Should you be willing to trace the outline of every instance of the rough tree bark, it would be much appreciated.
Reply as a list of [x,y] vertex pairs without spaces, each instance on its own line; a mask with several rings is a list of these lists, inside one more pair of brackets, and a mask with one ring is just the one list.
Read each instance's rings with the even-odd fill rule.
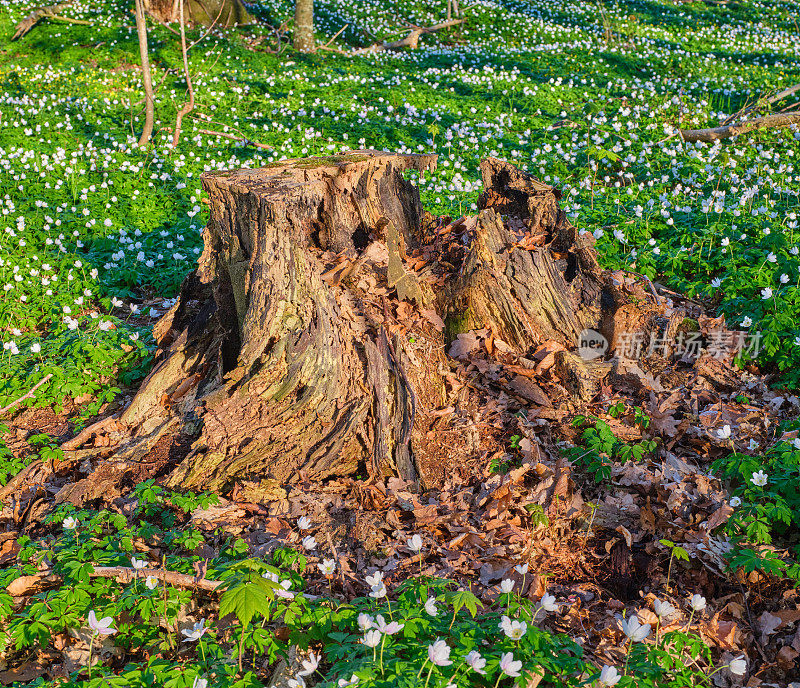
[[315,42],[313,20],[313,0],[296,0],[295,11],[295,23],[293,44],[295,49],[302,52],[313,52],[315,49]]
[[[127,407],[63,444],[64,460],[58,465],[33,463],[0,491],[0,498],[31,485],[37,495],[46,477],[78,465],[95,467],[87,477],[60,487],[56,500],[83,504],[157,474],[173,488],[224,490],[243,483],[265,493],[277,484],[362,473],[375,476],[398,475],[431,486],[440,485],[472,458],[442,419],[462,383],[451,373],[450,345],[479,328],[523,366],[536,366],[529,356],[542,344],[573,350],[584,327],[599,330],[612,342],[618,311],[636,327],[650,316],[618,289],[611,275],[598,267],[590,235],[577,233],[558,206],[559,192],[504,162],[490,158],[481,164],[484,186],[477,215],[450,222],[424,214],[416,187],[402,175],[405,170],[431,168],[437,157],[355,151],[341,156],[287,161],[262,169],[208,173],[201,179],[210,199],[210,219],[204,231],[205,248],[196,271],[187,276],[176,304],[153,328],[158,349],[153,369]],[[560,350],[556,363],[560,378],[576,398],[593,396],[591,373],[576,355]],[[518,376],[509,393],[541,404],[530,376]],[[154,447],[163,441],[184,449],[153,467]]]
[[246,9],[240,0],[142,0],[146,12],[158,21],[168,23],[177,23],[180,19],[181,2],[187,22],[195,25],[200,24],[208,26],[214,24],[227,27],[252,23],[254,19]]
[[[289,161],[268,168],[205,174],[203,181],[211,209],[200,267],[186,279],[178,302],[153,330],[159,349],[156,366],[116,423],[130,438],[115,451],[118,466],[144,455],[165,432],[192,439],[193,450],[170,472],[168,483],[186,488],[223,489],[235,480],[268,478],[283,482],[365,472],[436,483],[463,449],[435,442],[437,413],[446,403],[447,347],[457,333],[484,327],[523,356],[545,341],[554,340],[573,350],[584,327],[598,328],[618,300],[590,245],[567,221],[555,190],[497,159],[481,164],[485,187],[479,215],[448,227],[458,235],[442,242],[441,229],[425,219],[416,187],[402,176],[403,170],[431,168],[436,157],[358,151],[338,157]],[[429,314],[427,326],[408,333],[392,314],[403,299]],[[415,249],[431,257],[424,267],[407,257]]]

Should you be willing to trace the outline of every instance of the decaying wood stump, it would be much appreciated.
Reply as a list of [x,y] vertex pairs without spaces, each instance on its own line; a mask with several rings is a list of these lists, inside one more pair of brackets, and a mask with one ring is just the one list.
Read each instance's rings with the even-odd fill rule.
[[[622,298],[597,263],[589,235],[579,236],[558,205],[558,192],[508,164],[491,158],[481,165],[484,187],[479,214],[452,222],[424,215],[416,187],[402,175],[406,169],[424,170],[435,165],[435,156],[397,155],[360,150],[342,156],[288,161],[263,169],[208,173],[201,179],[210,199],[210,220],[204,232],[205,248],[196,271],[185,280],[178,302],[153,328],[159,348],[155,367],[115,424],[127,436],[112,453],[117,466],[139,461],[167,433],[193,442],[191,452],[169,471],[167,483],[189,489],[224,489],[237,480],[289,482],[353,474],[392,475],[436,485],[464,459],[465,446],[438,435],[441,410],[449,405],[450,345],[460,334],[480,328],[522,358],[543,342],[555,342],[572,351],[583,328],[601,328]],[[100,482],[89,477],[59,495],[59,500],[88,498]],[[402,313],[424,314],[413,327],[403,321]]]

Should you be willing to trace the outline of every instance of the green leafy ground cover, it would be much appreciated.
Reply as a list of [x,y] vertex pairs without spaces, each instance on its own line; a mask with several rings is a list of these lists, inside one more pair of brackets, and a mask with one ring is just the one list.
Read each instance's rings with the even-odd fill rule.
[[[264,685],[277,660],[296,646],[302,654],[286,685],[361,686],[473,686],[524,685],[536,674],[548,685],[566,686],[599,685],[683,687],[706,684],[708,672],[730,671],[731,661],[715,667],[711,652],[691,622],[706,604],[698,595],[687,626],[662,632],[631,617],[624,624],[625,667],[596,667],[584,657],[583,648],[564,634],[554,634],[535,625],[562,606],[549,594],[536,603],[518,594],[519,584],[508,578],[494,605],[488,606],[470,591],[443,579],[411,576],[394,590],[390,600],[381,571],[363,577],[364,595],[345,602],[335,597],[306,594],[307,558],[317,548],[308,519],[297,519],[297,531],[303,539],[301,550],[276,549],[268,559],[247,559],[248,545],[238,537],[219,544],[219,555],[205,561],[205,578],[222,581],[218,607],[200,603],[195,592],[159,581],[151,561],[137,551],[137,543],[160,543],[164,570],[194,575],[192,552],[205,538],[197,528],[183,527],[188,511],[217,502],[215,496],[168,493],[149,482],[136,487],[137,504],[129,519],[120,513],[60,508],[47,519],[55,527],[52,536],[34,543],[27,535],[19,539],[21,567],[0,572],[3,587],[24,575],[35,575],[46,561],[62,583],[58,589],[37,593],[20,611],[7,591],[0,592],[1,645],[4,655],[46,648],[71,634],[90,643],[94,654],[68,653],[73,670],[58,685],[90,687],[163,685],[172,688],[219,686],[246,688]],[[142,574],[127,585],[90,574],[96,566],[134,566]],[[315,568],[332,579],[336,569],[336,559],[322,559]],[[114,653],[103,642],[104,634],[105,627],[122,653]],[[676,611],[668,605],[658,612],[665,623]],[[409,540],[410,555],[422,545]],[[653,633],[656,643],[640,642]],[[40,678],[29,686],[46,685]],[[516,571],[527,576],[527,565]]]
[[[479,2],[465,27],[424,40],[427,46],[415,52],[349,58],[332,53],[276,55],[250,48],[254,37],[273,34],[264,26],[214,33],[191,50],[191,66],[198,104],[176,151],[169,146],[174,115],[186,97],[175,36],[163,27],[150,27],[158,119],[154,145],[143,151],[135,145],[143,117],[134,19],[127,2],[82,2],[63,13],[93,21],[92,27],[44,22],[18,43],[8,43],[14,24],[36,4],[6,1],[0,8],[3,42],[0,64],[0,286],[0,408],[48,376],[32,403],[61,409],[77,399],[86,418],[146,374],[152,351],[148,326],[165,309],[202,248],[200,230],[207,219],[198,177],[206,170],[263,165],[289,158],[364,147],[440,154],[439,170],[418,180],[425,206],[435,213],[457,215],[474,209],[480,185],[477,163],[488,154],[507,158],[559,187],[573,224],[594,234],[605,266],[634,268],[682,293],[701,298],[735,325],[762,333],[759,363],[795,389],[800,382],[800,245],[798,239],[800,132],[785,129],[713,144],[684,144],[674,128],[712,126],[760,97],[800,82],[800,45],[794,3],[603,2]],[[48,557],[68,583],[20,612],[4,599],[5,649],[33,651],[67,628],[84,627],[89,610],[111,615],[133,662],[127,674],[74,668],[71,685],[189,685],[213,676],[212,685],[257,684],[254,653],[275,659],[278,641],[256,629],[274,628],[275,614],[301,644],[323,647],[330,686],[355,674],[366,685],[392,685],[413,665],[408,685],[490,685],[515,678],[498,668],[504,652],[548,658],[548,682],[598,683],[598,672],[568,640],[536,630],[520,644],[494,645],[503,604],[474,613],[443,582],[410,581],[395,611],[407,626],[381,643],[382,666],[359,644],[358,613],[389,615],[388,603],[367,597],[342,607],[298,596],[290,604],[274,599],[275,587],[253,572],[235,541],[211,564],[210,573],[251,586],[250,619],[208,633],[203,651],[185,652],[166,620],[178,618],[186,591],[88,578],[86,564],[124,564],[133,553],[125,538],[148,537],[170,525],[140,512],[123,523],[118,514],[78,513],[79,529],[55,530],[46,548],[29,545],[27,570],[4,569],[3,585]],[[785,535],[798,521],[795,450],[782,444],[763,458],[736,454],[718,466],[744,507],[731,526],[760,544]],[[396,35],[403,20],[427,25],[442,19],[443,7],[414,2],[352,2],[316,2],[320,39],[348,26],[336,43],[342,48]],[[704,654],[689,632],[657,644],[658,658],[631,641],[630,670],[618,685],[703,685],[703,678],[682,675],[681,653]],[[169,568],[192,572],[192,532],[182,532],[167,547]],[[441,637],[458,644],[453,666],[435,664],[424,652]],[[273,26],[292,16],[289,2],[263,2],[254,11]],[[463,667],[464,658],[487,639],[487,677]],[[278,562],[296,592],[302,588],[300,559]],[[274,147],[271,151],[244,146],[199,129],[236,134]],[[509,597],[506,612],[532,624],[535,609]],[[438,597],[447,625],[423,610],[429,594]],[[2,483],[23,467],[3,450]],[[751,482],[757,468],[778,477],[766,487]],[[239,647],[253,672],[237,679]]]

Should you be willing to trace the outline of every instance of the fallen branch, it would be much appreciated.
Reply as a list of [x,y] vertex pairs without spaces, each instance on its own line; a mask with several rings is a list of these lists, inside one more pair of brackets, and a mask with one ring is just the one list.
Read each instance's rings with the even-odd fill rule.
[[[161,569],[134,569],[130,567],[95,567],[89,574],[89,578],[112,578],[123,584],[127,584],[138,578],[154,577],[163,582],[181,588],[200,589],[209,592],[213,592],[225,582],[194,577],[190,575]],[[23,576],[12,581],[7,587],[8,593],[15,597],[19,597],[27,595],[60,585],[63,581],[62,577],[50,570],[46,570],[34,575]]]
[[443,22],[427,27],[413,27],[408,35],[404,38],[396,41],[377,43],[368,47],[354,50],[346,54],[353,55],[357,55],[383,51],[394,51],[406,48],[416,49],[421,36],[464,23],[467,18],[461,18]]
[[712,142],[729,138],[753,131],[767,129],[784,128],[795,124],[800,125],[800,114],[772,114],[750,120],[708,129],[692,130],[678,130],[684,141],[692,143],[700,141],[705,142]]
[[0,417],[20,403],[34,396],[35,392],[42,386],[48,382],[54,375],[50,373],[37,383],[25,394],[4,407],[0,409]]
[[759,99],[754,103],[741,109],[740,111],[732,115],[722,122],[722,125],[727,125],[752,113],[762,107],[767,105],[771,105],[784,99],[800,90],[800,84],[797,84],[769,97]]
[[159,24],[164,28],[168,30],[175,35],[178,36],[180,35],[180,32],[175,29],[174,29],[166,22],[150,17],[152,18]]
[[237,136],[232,134],[210,130],[203,129],[199,129],[198,132],[203,134],[217,136],[237,141],[242,142],[246,145],[250,145],[259,148],[267,150],[273,150],[273,147],[269,145],[256,142],[241,136]]
[[130,583],[139,576],[143,579],[151,576],[175,587],[198,589],[213,592],[225,582],[195,577],[191,575],[160,569],[144,569],[138,570],[128,567],[96,567],[88,576],[102,578],[113,578],[124,584]]
[[800,84],[795,85],[781,91],[768,99],[767,102],[771,104],[779,101],[799,91],[800,91]]
[[60,11],[72,5],[74,0],[69,1],[45,7],[39,7],[20,21],[15,28],[15,32],[11,39],[13,41],[19,39],[25,35],[41,20],[46,18],[69,23],[85,25],[90,25],[91,21],[68,18],[57,14]]

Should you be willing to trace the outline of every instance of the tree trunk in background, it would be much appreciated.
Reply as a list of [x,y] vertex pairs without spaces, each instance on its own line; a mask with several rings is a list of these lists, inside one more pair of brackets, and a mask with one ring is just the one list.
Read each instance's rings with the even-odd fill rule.
[[143,146],[147,144],[151,138],[154,124],[154,95],[152,83],[148,44],[147,29],[144,13],[143,0],[135,0],[135,12],[143,79],[143,88],[145,95],[145,121],[138,145]]
[[[566,220],[554,190],[508,164],[490,158],[481,164],[485,187],[478,215],[445,225],[423,213],[417,188],[403,177],[403,170],[432,168],[436,156],[398,155],[360,150],[343,156],[287,161],[267,168],[204,174],[211,210],[200,267],[185,280],[178,303],[153,328],[159,349],[155,367],[116,423],[130,438],[115,451],[116,465],[138,460],[166,433],[192,443],[192,451],[172,467],[167,483],[185,489],[224,490],[235,482],[269,479],[281,483],[348,475],[361,471],[377,476],[393,474],[439,486],[464,463],[464,449],[440,420],[450,398],[446,386],[453,381],[447,349],[460,333],[479,328],[519,356],[552,339],[573,350],[583,327],[599,327],[605,310],[619,301],[607,275],[597,265],[593,250]],[[100,483],[88,477],[79,492]]]
[[[253,23],[254,20],[240,0],[183,0],[184,10],[187,24],[199,24],[207,26],[213,24],[217,26],[228,27]],[[180,19],[180,4],[178,0],[142,0],[147,13],[158,21],[168,23],[177,23]]]
[[294,39],[293,44],[295,49],[302,52],[313,52],[315,49],[315,42],[313,20],[313,0],[296,0]]

